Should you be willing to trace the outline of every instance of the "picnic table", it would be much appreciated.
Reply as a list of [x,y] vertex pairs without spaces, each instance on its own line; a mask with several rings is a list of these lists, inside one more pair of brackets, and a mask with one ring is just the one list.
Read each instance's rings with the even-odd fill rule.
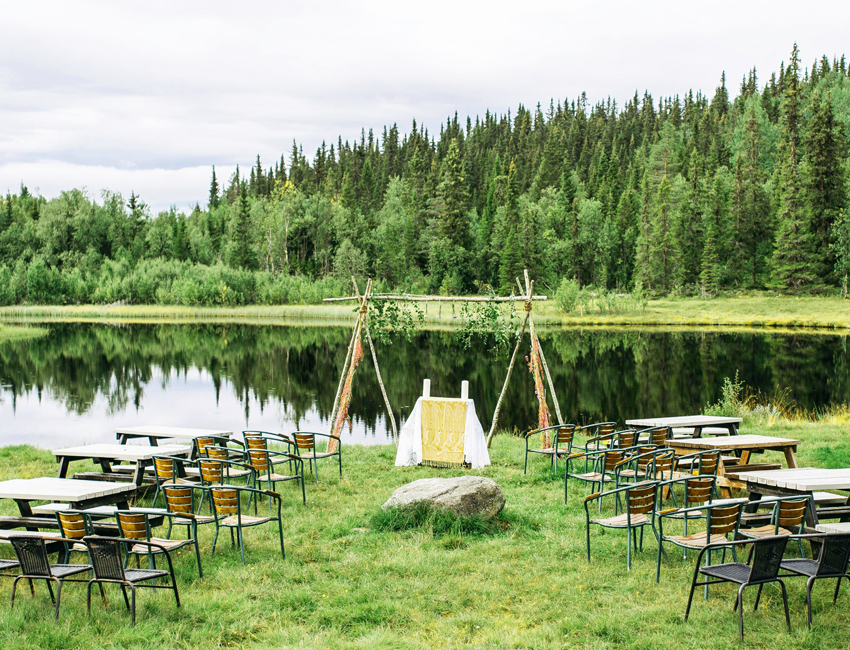
[[[677,456],[681,456],[702,451],[717,450],[721,452],[717,470],[718,484],[726,497],[731,496],[730,489],[745,487],[735,479],[742,468],[745,473],[752,454],[770,450],[783,451],[787,467],[792,469],[797,467],[795,452],[800,440],[757,435],[737,435],[733,437],[671,439],[666,444],[674,450]],[[723,457],[723,452],[730,452],[739,455],[736,465],[727,467],[727,459]],[[752,467],[752,470],[779,469],[779,465],[761,464]]]
[[807,510],[807,524],[812,527],[817,527],[819,523],[819,516],[827,516],[845,521],[850,517],[850,497],[841,508],[824,508],[820,514],[814,506],[814,491],[819,490],[834,490],[850,492],[850,468],[834,469],[822,469],[810,468],[796,468],[767,471],[756,471],[739,473],[736,478],[744,483],[752,501],[759,501],[764,495],[775,496],[787,496],[804,495],[809,497],[812,506]]
[[97,461],[105,473],[110,474],[114,472],[113,463],[121,461],[135,463],[132,481],[137,486],[141,485],[146,467],[154,456],[176,456],[185,457],[191,454],[192,446],[172,444],[159,446],[151,445],[98,444],[92,444],[54,450],[52,451],[59,465],[58,478],[66,478],[70,461],[91,459]]
[[737,435],[739,426],[742,421],[741,417],[710,416],[700,415],[648,418],[626,420],[626,425],[636,428],[665,427],[674,428],[689,428],[693,430],[693,437],[697,438],[701,436],[703,429],[710,427],[725,428],[732,435]]
[[122,445],[130,439],[139,438],[148,438],[152,446],[157,446],[159,439],[176,439],[193,441],[198,438],[210,437],[217,438],[228,438],[232,435],[233,431],[208,429],[161,426],[137,426],[119,428],[115,430],[116,437]]
[[128,508],[128,499],[135,493],[136,485],[105,481],[89,481],[63,478],[41,477],[29,479],[14,479],[0,482],[0,499],[11,499],[15,501],[20,511],[20,518],[7,518],[2,522],[5,528],[25,526],[28,530],[38,530],[39,518],[33,516],[31,501],[67,501],[70,509],[84,509],[104,505],[116,505],[122,509]]

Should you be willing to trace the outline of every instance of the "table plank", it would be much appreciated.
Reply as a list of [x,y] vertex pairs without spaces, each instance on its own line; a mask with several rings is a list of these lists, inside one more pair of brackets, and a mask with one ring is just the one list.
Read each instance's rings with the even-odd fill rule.
[[699,415],[692,415],[690,416],[681,416],[632,419],[626,420],[626,424],[647,427],[678,427],[682,428],[695,427],[702,427],[734,424],[735,425],[742,423],[742,418],[738,417],[713,416]]
[[150,425],[145,426],[124,427],[115,429],[116,436],[157,438],[194,439],[201,437],[230,437],[234,432],[226,430],[191,428]]
[[140,460],[151,460],[154,456],[181,455],[192,453],[192,446],[173,444],[159,446],[145,445],[125,445],[117,444],[92,444],[53,450],[52,453],[58,458],[65,457],[83,459],[97,459],[104,458],[112,460],[134,462]]
[[102,481],[89,481],[70,479],[63,479],[48,477],[29,479],[14,479],[0,482],[0,498],[6,498],[24,501],[37,500],[78,502],[113,495],[126,495],[135,491],[136,485]]
[[719,438],[695,438],[675,439],[668,442],[669,446],[687,449],[717,449],[730,450],[747,449],[751,450],[768,449],[783,449],[800,445],[800,440],[748,434]]

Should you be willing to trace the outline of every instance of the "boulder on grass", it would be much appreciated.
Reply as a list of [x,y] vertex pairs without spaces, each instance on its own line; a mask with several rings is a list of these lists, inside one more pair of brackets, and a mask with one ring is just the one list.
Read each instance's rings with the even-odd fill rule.
[[405,508],[424,502],[433,507],[451,511],[457,515],[468,517],[479,516],[486,520],[491,520],[501,511],[505,504],[505,497],[497,483],[491,479],[478,476],[462,476],[451,478],[423,478],[399,487],[381,507],[385,510],[395,507]]

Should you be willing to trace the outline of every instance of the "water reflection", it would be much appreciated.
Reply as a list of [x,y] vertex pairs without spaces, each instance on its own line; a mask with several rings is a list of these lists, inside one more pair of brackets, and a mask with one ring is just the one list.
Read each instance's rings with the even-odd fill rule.
[[[306,429],[326,430],[350,331],[346,328],[233,325],[143,325],[59,324],[46,339],[0,344],[0,444],[30,442],[44,446],[111,441],[117,425],[158,424],[279,430]],[[807,408],[850,399],[845,337],[814,335],[675,333],[640,331],[561,330],[543,333],[541,337],[565,417],[574,421],[695,413],[717,398],[722,379],[739,371],[741,379],[769,394],[787,387],[798,404]],[[410,413],[425,377],[430,377],[434,395],[458,395],[462,379],[468,379],[482,424],[488,428],[507,365],[507,356],[493,357],[484,341],[466,350],[455,333],[432,330],[377,348],[390,400],[401,421]],[[349,443],[368,444],[389,442],[379,389],[368,354],[357,373],[352,400],[352,429],[344,434]],[[526,429],[536,419],[531,376],[519,362],[502,410],[501,425]]]

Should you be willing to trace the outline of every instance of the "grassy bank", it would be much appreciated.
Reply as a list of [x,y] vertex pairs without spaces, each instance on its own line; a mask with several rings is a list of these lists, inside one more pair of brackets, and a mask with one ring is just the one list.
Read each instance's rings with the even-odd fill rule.
[[[850,301],[835,297],[805,296],[797,297],[764,293],[720,297],[710,300],[701,300],[694,298],[668,298],[649,301],[645,310],[619,313],[581,312],[563,315],[552,300],[535,304],[535,319],[538,324],[581,326],[711,327],[738,328],[742,327],[792,329],[850,329]],[[0,308],[0,321],[15,323],[31,321],[53,321],[200,322],[237,321],[271,324],[295,322],[306,324],[339,324],[352,321],[355,316],[353,304],[345,303],[327,304],[204,308],[149,305],[17,306]],[[451,326],[459,323],[461,305],[449,303],[422,303],[426,325]]]
[[[294,485],[283,485],[287,559],[275,554],[276,530],[260,528],[246,531],[248,565],[243,567],[228,543],[210,560],[211,530],[201,532],[205,581],[197,580],[192,555],[184,552],[175,559],[184,607],[175,609],[169,594],[141,593],[137,628],[131,628],[119,594],[110,592],[108,608],[95,601],[92,619],[86,619],[84,588],[69,584],[64,593],[60,623],[54,626],[46,590],[38,587],[35,601],[23,590],[14,611],[0,601],[0,644],[7,648],[217,648],[221,647],[438,648],[739,648],[731,587],[716,587],[708,603],[697,598],[690,622],[681,621],[694,560],[671,559],[663,568],[661,585],[654,583],[655,545],[650,534],[630,573],[626,575],[624,534],[593,530],[593,561],[584,559],[582,488],[573,482],[569,507],[562,504],[562,483],[535,458],[528,476],[522,476],[522,442],[517,438],[499,436],[491,449],[492,466],[477,472],[497,480],[508,498],[497,532],[434,535],[430,529],[378,533],[372,518],[395,487],[420,477],[456,475],[459,471],[393,467],[394,447],[347,447],[344,479],[338,480],[326,464],[320,486],[308,485],[308,506],[301,507]],[[805,629],[804,581],[788,579],[793,632],[786,634],[778,591],[766,589],[758,612],[752,613],[753,593],[747,595],[747,645],[781,650],[850,646],[845,607],[850,597],[846,584],[836,607],[831,604],[832,587],[818,586],[814,598],[815,629]],[[769,426],[745,423],[746,432],[802,438],[799,465],[838,466],[850,462],[847,426],[839,422],[793,423],[782,421]],[[0,479],[55,474],[55,463],[49,453],[29,447],[0,448]],[[15,506],[3,500],[0,505],[9,514]],[[0,588],[8,599],[8,580]]]

